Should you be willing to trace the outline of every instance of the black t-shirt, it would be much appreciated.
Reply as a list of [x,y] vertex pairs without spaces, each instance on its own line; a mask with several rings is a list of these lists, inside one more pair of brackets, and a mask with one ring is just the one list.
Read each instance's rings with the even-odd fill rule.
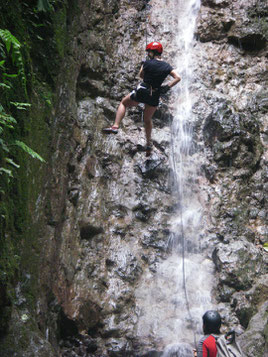
[[143,65],[144,75],[144,82],[150,85],[154,88],[159,88],[165,79],[170,73],[173,69],[167,62],[154,59],[150,59],[152,60],[146,60]]

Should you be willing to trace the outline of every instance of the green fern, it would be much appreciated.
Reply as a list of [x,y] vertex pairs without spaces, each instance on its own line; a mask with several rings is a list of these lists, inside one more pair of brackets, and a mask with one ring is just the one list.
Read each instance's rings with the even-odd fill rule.
[[7,177],[13,178],[13,174],[11,170],[1,167],[0,168],[0,175],[4,174],[3,173],[7,175],[9,176]]
[[[21,85],[25,93],[25,97],[27,97],[26,86],[26,74],[25,76],[23,57],[21,51],[21,44],[9,31],[0,29],[0,56],[4,59],[0,61],[0,74],[3,79],[0,83],[0,88],[4,95],[0,98],[4,100],[0,105],[0,176],[4,176],[8,183],[13,177],[13,171],[20,167],[13,159],[16,155],[16,151],[14,151],[14,147],[18,147],[35,159],[45,162],[43,158],[23,142],[19,140],[12,139],[13,133],[11,133],[17,127],[18,122],[10,113],[11,106],[15,107],[18,110],[26,110],[32,105],[28,103],[12,101],[16,97],[12,95],[14,83],[19,84],[13,81],[18,77],[21,79]],[[12,61],[13,66],[17,67],[19,73],[10,73],[12,69],[7,66]],[[0,192],[4,191],[0,187]],[[11,164],[11,168],[7,167]]]
[[7,89],[11,89],[11,86],[6,84],[7,83],[0,83],[0,87]]
[[[3,139],[0,139],[0,147],[1,147],[3,151],[8,152],[9,152],[9,148],[8,147]],[[0,135],[2,133],[0,129]],[[1,126],[0,128],[1,130]]]
[[2,125],[2,131],[4,126],[10,129],[14,129],[14,124],[18,124],[17,123],[16,119],[6,113],[2,105],[0,103],[0,129]]
[[11,104],[17,108],[19,110],[27,110],[27,108],[31,107],[31,104],[29,103],[13,102],[10,102],[10,104]]
[[9,164],[17,168],[20,168],[20,165],[16,164],[13,160],[9,158],[5,158],[5,161]]
[[12,62],[18,69],[18,73],[21,78],[22,84],[24,90],[26,95],[27,95],[26,82],[26,77],[24,67],[24,63],[21,51],[21,46],[20,42],[16,39],[16,37],[11,34],[10,31],[6,30],[0,29],[0,38],[5,45],[7,53],[11,56]]
[[16,145],[26,152],[27,153],[33,158],[37,159],[42,162],[45,162],[45,160],[37,153],[28,146],[23,142],[17,140],[13,143]]
[[39,11],[41,11],[46,12],[51,10],[52,8],[48,0],[38,0],[37,9]]

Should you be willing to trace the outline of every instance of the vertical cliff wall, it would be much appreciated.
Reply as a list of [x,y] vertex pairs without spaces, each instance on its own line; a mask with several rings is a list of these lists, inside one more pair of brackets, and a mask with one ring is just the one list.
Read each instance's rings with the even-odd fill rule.
[[[55,356],[60,355],[125,356],[160,355],[168,343],[183,342],[186,336],[177,336],[174,292],[177,288],[171,279],[178,270],[169,243],[172,235],[172,218],[177,209],[178,201],[172,190],[173,175],[170,162],[171,123],[181,99],[174,90],[169,102],[163,102],[155,116],[153,133],[154,153],[150,160],[145,160],[142,107],[130,109],[118,135],[103,137],[101,128],[112,122],[120,99],[131,90],[138,81],[136,77],[144,53],[146,29],[148,40],[160,39],[164,46],[164,59],[176,66],[176,58],[183,50],[180,46],[178,28],[183,12],[183,1],[163,0],[77,1],[67,15],[67,45],[65,57],[58,75],[55,114],[51,120],[51,154],[44,193],[37,200],[33,223],[38,230],[36,237],[41,248],[37,289],[34,294],[35,309],[30,321],[21,304],[10,323],[11,327],[19,320],[26,330],[39,329],[37,342],[23,347],[13,335],[13,350],[20,356]],[[193,105],[193,112],[191,122],[194,146],[190,159],[196,162],[197,176],[188,177],[188,184],[192,186],[202,210],[202,222],[197,240],[197,249],[206,257],[209,267],[213,261],[215,285],[211,292],[212,303],[222,313],[225,329],[235,326],[241,334],[241,343],[248,356],[264,356],[267,337],[267,255],[262,247],[267,238],[267,210],[265,198],[267,183],[267,10],[266,1],[203,0],[197,21],[193,49],[193,77],[190,87]],[[185,341],[190,342],[190,334]]]

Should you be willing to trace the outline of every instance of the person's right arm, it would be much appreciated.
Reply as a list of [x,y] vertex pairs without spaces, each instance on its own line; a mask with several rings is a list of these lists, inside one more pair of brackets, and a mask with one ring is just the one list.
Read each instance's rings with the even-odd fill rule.
[[197,357],[207,357],[209,356],[207,347],[204,340],[200,340],[197,347]]
[[142,65],[139,72],[138,76],[142,79],[144,78],[144,74],[143,65]]

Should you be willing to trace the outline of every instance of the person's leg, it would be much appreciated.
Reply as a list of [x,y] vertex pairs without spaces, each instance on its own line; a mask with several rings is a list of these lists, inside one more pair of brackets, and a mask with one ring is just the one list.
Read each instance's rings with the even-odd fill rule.
[[121,122],[124,117],[126,112],[126,108],[136,106],[139,104],[138,102],[134,101],[130,98],[130,94],[127,95],[127,96],[122,99],[117,110],[115,121],[113,127],[119,127]]
[[149,104],[145,104],[144,115],[144,123],[146,139],[147,146],[151,146],[151,141],[152,123],[152,118],[157,108],[158,107],[147,105]]
[[108,134],[116,134],[118,133],[118,129],[121,122],[124,117],[126,112],[126,108],[130,107],[137,106],[139,103],[135,101],[130,98],[130,94],[129,94],[123,98],[118,107],[114,124],[110,127],[102,129],[102,132]]

